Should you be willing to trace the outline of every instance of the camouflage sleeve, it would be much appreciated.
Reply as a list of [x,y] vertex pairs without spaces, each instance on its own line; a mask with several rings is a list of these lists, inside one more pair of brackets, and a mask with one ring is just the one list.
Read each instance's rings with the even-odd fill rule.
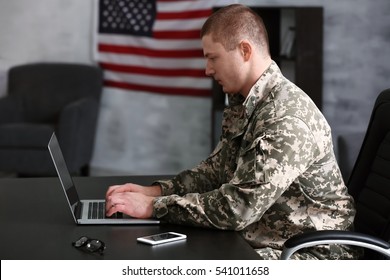
[[220,142],[215,149],[206,160],[202,161],[199,165],[194,168],[190,170],[186,170],[180,173],[176,176],[170,180],[160,180],[155,182],[154,184],[159,184],[162,188],[162,194],[166,196],[172,194],[183,195],[194,192],[201,193],[207,192],[216,188],[220,186],[220,179],[217,170],[219,169],[218,164],[220,155],[219,152],[221,144]]
[[[319,150],[314,137],[305,123],[297,118],[293,117],[286,117],[270,124],[266,129],[262,128],[252,142],[240,151],[237,167],[231,181],[205,193],[188,193],[182,196],[178,195],[171,195],[159,197],[154,200],[154,216],[172,223],[186,224],[223,229],[241,230],[251,223],[259,220],[267,209],[273,204],[298,176],[304,172],[313,161]],[[285,205],[288,209],[288,201]]]

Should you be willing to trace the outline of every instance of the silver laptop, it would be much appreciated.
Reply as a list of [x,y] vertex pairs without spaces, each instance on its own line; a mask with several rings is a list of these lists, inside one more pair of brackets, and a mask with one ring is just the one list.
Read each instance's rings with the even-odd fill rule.
[[86,199],[80,200],[78,193],[65,161],[55,133],[53,133],[48,144],[48,148],[56,170],[75,222],[78,224],[159,224],[161,221],[154,219],[141,219],[133,218],[124,214],[119,213],[113,217],[105,217],[105,200],[103,199],[98,200],[94,199]]

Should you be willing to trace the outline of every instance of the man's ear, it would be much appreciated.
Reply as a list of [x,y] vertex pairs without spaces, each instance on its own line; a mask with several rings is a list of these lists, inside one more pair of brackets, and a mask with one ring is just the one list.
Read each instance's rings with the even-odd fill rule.
[[250,58],[252,54],[252,46],[249,41],[246,40],[242,40],[240,44],[240,50],[243,57],[245,61],[248,61]]

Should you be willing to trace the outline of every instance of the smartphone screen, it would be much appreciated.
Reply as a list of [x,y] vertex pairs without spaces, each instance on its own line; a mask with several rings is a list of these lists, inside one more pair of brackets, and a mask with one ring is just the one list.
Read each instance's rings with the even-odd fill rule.
[[153,235],[141,237],[137,238],[137,241],[149,244],[150,245],[156,245],[170,242],[182,240],[186,239],[186,235],[180,233],[172,232],[167,232],[165,233],[161,233]]

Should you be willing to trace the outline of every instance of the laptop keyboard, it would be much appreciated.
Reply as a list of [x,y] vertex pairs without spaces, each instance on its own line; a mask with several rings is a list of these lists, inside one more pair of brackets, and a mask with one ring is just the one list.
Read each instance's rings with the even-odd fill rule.
[[88,218],[91,219],[103,219],[106,217],[105,214],[105,202],[89,202],[88,214]]
[[109,217],[106,217],[105,212],[105,202],[103,201],[99,202],[89,202],[88,214],[88,218],[91,219],[97,219],[116,218],[123,218],[123,214],[118,212]]

